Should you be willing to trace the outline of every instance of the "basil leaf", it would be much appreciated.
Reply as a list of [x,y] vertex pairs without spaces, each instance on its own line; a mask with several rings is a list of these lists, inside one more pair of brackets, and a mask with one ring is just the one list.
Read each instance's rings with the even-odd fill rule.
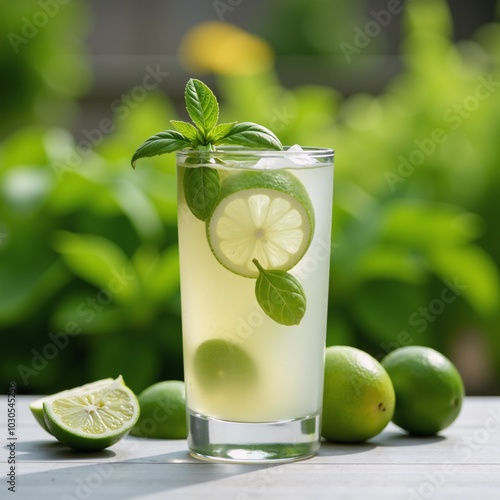
[[254,258],[253,262],[259,270],[259,275],[256,281],[255,290],[256,298],[260,306],[268,316],[278,323],[287,326],[298,325],[304,316],[306,308],[306,300],[305,293],[301,284],[294,276],[284,271],[278,270],[264,270],[258,261]]
[[135,168],[136,161],[141,158],[155,156],[173,152],[188,147],[190,143],[189,139],[179,132],[167,130],[168,131],[161,132],[147,139],[135,152],[131,161],[132,167]]
[[208,139],[211,143],[215,143],[227,135],[232,130],[236,123],[237,122],[228,123],[218,124],[210,133]]
[[184,172],[183,185],[185,199],[187,204],[194,216],[205,222],[210,216],[219,200],[221,188],[221,184],[219,174],[217,170],[209,167],[196,167],[192,168],[186,168]]
[[186,85],[185,94],[185,102],[188,113],[192,120],[202,133],[206,137],[216,124],[218,120],[219,110],[218,102],[210,89],[200,81],[196,79],[190,79]]
[[181,133],[188,139],[194,143],[198,138],[198,131],[195,126],[187,122],[174,120],[170,120],[171,124]]
[[280,141],[273,132],[262,126],[251,122],[242,122],[234,125],[228,134],[217,142],[221,144],[236,145],[257,149],[269,148],[275,150],[282,150],[283,147]]

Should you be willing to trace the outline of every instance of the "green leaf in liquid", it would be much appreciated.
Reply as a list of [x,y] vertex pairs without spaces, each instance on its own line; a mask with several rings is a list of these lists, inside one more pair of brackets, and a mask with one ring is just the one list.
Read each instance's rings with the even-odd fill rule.
[[265,270],[255,258],[253,262],[259,270],[259,275],[256,281],[255,290],[256,298],[260,306],[269,317],[278,323],[287,326],[298,325],[304,316],[306,308],[306,300],[305,293],[301,284],[295,277],[285,271],[277,270]]
[[205,222],[210,216],[219,200],[221,188],[220,178],[217,169],[206,167],[194,167],[192,168],[186,168],[184,172],[183,185],[185,199],[187,204],[194,216]]

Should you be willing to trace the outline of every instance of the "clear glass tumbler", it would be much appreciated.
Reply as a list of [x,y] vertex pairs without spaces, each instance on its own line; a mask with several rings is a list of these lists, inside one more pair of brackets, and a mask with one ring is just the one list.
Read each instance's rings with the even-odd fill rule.
[[214,152],[177,151],[178,193],[178,217],[184,365],[189,430],[188,445],[192,455],[202,459],[227,462],[275,462],[297,460],[313,455],[320,446],[320,419],[322,404],[328,295],[333,185],[333,150],[320,148],[287,148],[283,151],[265,151],[226,146]]

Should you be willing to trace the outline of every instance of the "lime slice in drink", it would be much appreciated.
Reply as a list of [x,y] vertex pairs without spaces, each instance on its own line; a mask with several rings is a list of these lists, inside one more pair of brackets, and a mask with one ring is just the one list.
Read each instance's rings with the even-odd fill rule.
[[48,402],[54,399],[67,396],[76,393],[90,391],[110,384],[114,380],[111,378],[106,378],[74,388],[40,398],[29,404],[29,407],[36,421],[48,432],[51,433],[45,422],[43,414],[43,403]]
[[43,402],[44,418],[50,432],[63,444],[80,451],[98,451],[113,445],[127,434],[135,424],[139,416],[139,403],[135,395],[129,388],[125,386],[121,376],[114,381],[102,387],[95,388],[89,391],[74,392],[69,395]]
[[287,271],[296,265],[306,252],[311,242],[314,230],[314,210],[308,194],[302,183],[292,174],[283,170],[278,171],[244,171],[229,176],[222,182],[220,200],[206,224],[208,242],[214,255],[223,266],[236,274],[255,279],[259,273],[252,260],[257,259],[263,268]]
[[253,360],[243,348],[233,342],[222,339],[212,339],[204,342],[195,351],[193,363],[195,377],[201,389],[208,393],[219,390],[223,391],[234,390],[240,392],[254,384],[257,378],[257,369]]

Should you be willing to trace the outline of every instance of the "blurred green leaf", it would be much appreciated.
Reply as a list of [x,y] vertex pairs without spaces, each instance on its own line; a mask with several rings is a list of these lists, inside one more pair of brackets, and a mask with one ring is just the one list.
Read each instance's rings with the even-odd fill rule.
[[59,262],[48,262],[44,259],[33,261],[28,266],[19,258],[19,254],[11,254],[0,253],[0,325],[4,326],[22,322],[44,306],[54,293],[58,291],[68,280],[67,272]]
[[54,248],[60,253],[67,266],[79,277],[100,288],[102,293],[118,303],[128,303],[136,299],[139,292],[136,273],[125,254],[113,242],[102,237],[91,235],[80,235],[63,231],[55,232],[52,239]]
[[5,202],[11,211],[26,214],[38,210],[45,202],[53,186],[54,180],[48,172],[35,167],[19,165],[16,169],[12,169],[7,172],[0,181],[0,197],[4,198]]
[[[44,143],[44,137],[45,129],[40,126],[33,126],[22,128],[11,134],[2,142],[0,149],[0,172],[13,166],[22,165],[39,165],[39,168],[44,168],[47,158]],[[29,143],[29,147],[25,146]]]
[[162,222],[154,205],[144,192],[135,184],[127,180],[117,179],[111,188],[117,202],[120,207],[130,220],[140,237],[145,240],[161,237],[164,233]]
[[451,249],[447,248],[435,248],[430,256],[430,260],[436,273],[443,279],[452,290],[456,289],[457,295],[463,295],[480,315],[489,315],[499,311],[500,297],[499,284],[500,280],[498,269],[492,260],[480,247],[468,247]]
[[393,279],[403,281],[414,284],[422,284],[426,275],[426,270],[424,269],[422,260],[408,252],[406,248],[386,245],[382,245],[375,247],[366,249],[359,257],[356,269],[361,280],[384,279]]
[[58,302],[57,307],[51,319],[54,330],[75,335],[96,334],[108,334],[114,331],[126,330],[127,326],[127,317],[122,308],[113,303],[108,303],[108,297],[102,297],[94,290],[89,290],[87,294],[82,291],[75,292],[64,297]]
[[157,348],[156,343],[150,335],[137,336],[127,336],[117,330],[113,335],[106,337],[106,342],[99,341],[103,337],[90,337],[91,343],[91,354],[93,375],[97,379],[111,377],[116,377],[121,374],[129,387],[137,393],[155,380],[159,380],[161,358],[156,353]]
[[179,254],[177,245],[173,245],[160,254],[149,251],[138,251],[134,256],[134,263],[140,272],[141,280],[144,284],[145,293],[148,298],[158,304],[165,303],[179,290]]
[[411,322],[412,315],[416,313],[421,307],[426,305],[425,291],[420,287],[396,281],[377,280],[364,283],[362,287],[357,291],[355,299],[350,306],[365,336],[382,348],[382,343],[394,342],[402,332],[408,332],[412,336],[414,344],[425,344],[429,342],[431,332],[427,329],[422,332],[417,332]]
[[479,235],[480,219],[476,216],[466,213],[458,207],[436,204],[432,204],[410,199],[411,200],[399,200],[385,205],[381,231],[381,237],[388,241],[406,245],[410,247],[424,251],[431,251],[437,247],[448,247],[462,244],[470,241]]
[[329,316],[327,325],[326,346],[337,345],[355,345],[355,337],[351,327],[350,321],[338,311],[334,311],[336,312],[330,315]]

